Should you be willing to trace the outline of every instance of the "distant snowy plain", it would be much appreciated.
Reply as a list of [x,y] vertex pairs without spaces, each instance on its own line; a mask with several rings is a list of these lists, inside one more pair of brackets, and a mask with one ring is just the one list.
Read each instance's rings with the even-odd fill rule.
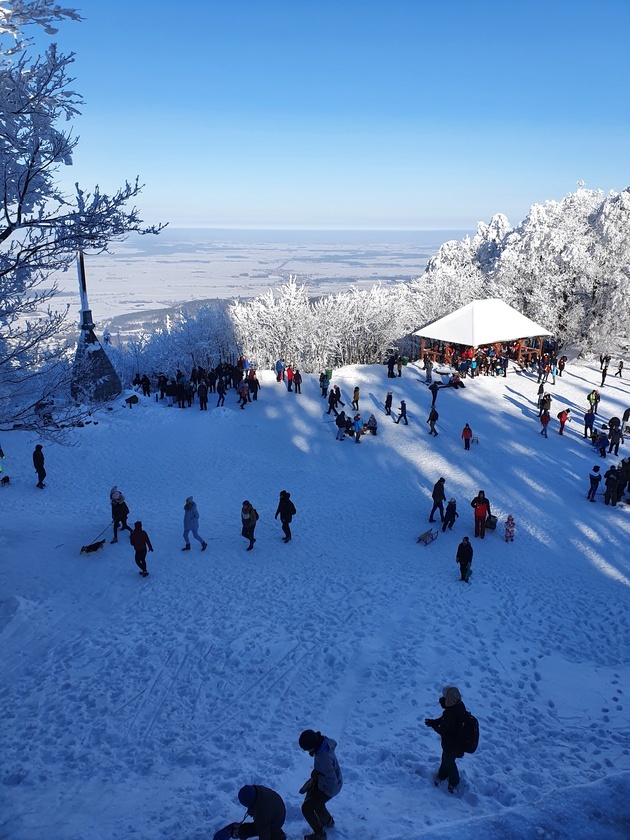
[[[372,286],[377,281],[387,284],[411,280],[423,273],[428,260],[447,239],[462,239],[466,231],[279,231],[175,229],[167,228],[158,236],[133,236],[124,242],[113,245],[111,254],[85,256],[89,300],[99,331],[106,325],[124,338],[144,324],[150,325],[169,311],[186,303],[190,309],[205,301],[255,297],[296,275],[313,296]],[[68,303],[72,313],[80,309],[76,273],[71,269],[55,276],[59,289],[56,305]],[[75,320],[70,317],[70,325],[74,331]]]
[[[598,365],[571,364],[553,388],[552,416],[568,405],[576,418],[561,438],[554,419],[547,441],[538,432],[535,377],[511,370],[507,378],[470,380],[465,390],[438,392],[439,437],[430,439],[425,421],[431,399],[419,370],[410,364],[400,379],[388,380],[384,366],[351,367],[333,372],[348,408],[353,386],[361,385],[361,414],[377,414],[379,436],[338,442],[314,376],[305,376],[302,396],[291,393],[264,371],[259,401],[239,411],[232,391],[224,408],[178,410],[142,397],[135,408],[101,412],[73,435],[74,448],[45,445],[47,487],[38,491],[30,457],[36,441],[26,433],[5,434],[1,440],[12,485],[0,489],[0,645],[2,740],[0,755],[0,837],[9,840],[207,840],[224,823],[243,817],[235,795],[244,783],[261,783],[279,790],[288,805],[287,837],[296,840],[306,834],[298,792],[312,765],[296,742],[303,727],[334,736],[346,784],[330,807],[337,823],[330,840],[534,840],[621,840],[630,836],[630,657],[628,607],[630,588],[630,507],[587,503],[588,472],[596,462],[579,424],[589,390],[599,383]],[[438,698],[444,684],[456,684],[482,726],[479,752],[460,761],[463,783],[457,797],[431,784],[440,758],[439,738],[423,721],[440,713]],[[125,492],[133,520],[141,519],[154,544],[147,580],[139,577],[127,539],[111,546],[109,490],[115,483]],[[501,525],[483,541],[475,539],[472,584],[460,583],[454,552],[463,535],[473,536],[470,500],[483,488]],[[432,485],[441,475],[460,512],[455,528],[425,548],[415,540],[428,526]],[[184,500],[194,495],[209,550],[181,554]],[[602,393],[601,418],[619,415],[630,405],[630,384],[610,377]],[[297,509],[293,541],[285,545],[273,516],[281,489],[290,490]],[[255,549],[247,554],[240,532],[240,506],[247,497],[260,512]],[[389,388],[409,406],[410,426],[396,425],[382,411]],[[516,542],[503,541],[502,523],[509,512],[516,518]],[[105,550],[89,557],[78,551],[104,531]],[[480,443],[465,452],[459,435],[468,421]]]

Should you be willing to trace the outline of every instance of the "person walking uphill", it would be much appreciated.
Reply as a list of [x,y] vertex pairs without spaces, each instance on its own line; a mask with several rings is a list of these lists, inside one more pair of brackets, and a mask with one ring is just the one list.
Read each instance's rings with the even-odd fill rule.
[[33,462],[38,478],[37,488],[42,489],[45,487],[44,480],[47,474],[44,465],[45,458],[43,452],[42,445],[37,444],[33,453]]
[[140,570],[139,574],[146,578],[149,574],[146,564],[146,560],[147,550],[153,552],[153,548],[147,533],[142,528],[142,522],[138,521],[134,523],[134,529],[130,536],[130,543],[135,550],[135,561]]
[[323,840],[327,837],[326,828],[334,827],[334,820],[328,811],[326,806],[329,801],[341,791],[343,783],[342,775],[335,752],[336,741],[312,730],[305,730],[300,735],[299,746],[315,759],[310,779],[300,788],[300,793],[306,794],[302,807],[302,812],[313,833],[304,836],[306,840]]
[[445,500],[445,492],[444,487],[445,481],[445,477],[440,477],[435,484],[432,492],[433,506],[429,518],[429,522],[434,522],[433,515],[439,509],[441,521],[444,522],[444,509],[443,504]]
[[231,823],[215,835],[215,840],[227,840],[227,838],[240,838],[240,840],[256,837],[266,840],[286,840],[286,835],[282,828],[286,819],[286,807],[282,798],[276,791],[261,785],[245,785],[239,790],[238,801],[242,806],[247,808],[247,815],[252,818],[252,822]]
[[359,406],[360,390],[359,386],[355,386],[353,393],[353,397],[351,405],[352,410],[359,411]]
[[245,500],[242,504],[241,516],[242,526],[242,536],[249,540],[249,545],[247,551],[252,550],[256,541],[254,537],[255,528],[259,517],[257,512],[248,500]]
[[113,486],[110,492],[110,497],[114,535],[111,544],[118,543],[117,535],[119,527],[123,530],[129,531],[132,534],[132,529],[127,523],[127,517],[129,514],[129,509],[126,503],[124,495],[119,491],[117,486]]
[[480,490],[477,496],[471,501],[471,505],[474,509],[475,530],[474,537],[480,536],[483,540],[485,537],[485,529],[486,519],[491,513],[489,500],[485,496],[485,492]]
[[448,779],[448,791],[453,794],[460,781],[459,773],[456,762],[456,758],[462,758],[464,754],[462,739],[463,726],[467,710],[456,687],[446,686],[439,701],[444,711],[440,719],[425,719],[425,725],[432,728],[441,736],[442,758],[438,772],[434,780],[434,784],[437,788],[443,780]]
[[190,551],[191,547],[188,534],[192,531],[193,536],[201,545],[202,552],[206,550],[208,544],[198,535],[199,517],[197,506],[192,496],[186,498],[184,509],[183,537],[186,544],[181,551]]
[[290,493],[284,490],[280,492],[279,504],[274,517],[276,520],[280,514],[282,529],[285,535],[283,542],[288,543],[292,538],[290,526],[293,517],[296,513],[296,509],[290,498]]
[[471,567],[473,556],[473,549],[468,537],[464,536],[457,549],[456,560],[460,567],[460,580],[463,581],[468,582],[472,572]]

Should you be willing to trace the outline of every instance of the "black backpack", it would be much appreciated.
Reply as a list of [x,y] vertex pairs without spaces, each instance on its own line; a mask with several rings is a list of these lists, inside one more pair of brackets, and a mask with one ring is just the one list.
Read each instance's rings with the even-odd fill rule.
[[475,716],[468,711],[466,711],[462,719],[461,726],[461,747],[465,753],[474,753],[477,749],[479,741],[479,723]]

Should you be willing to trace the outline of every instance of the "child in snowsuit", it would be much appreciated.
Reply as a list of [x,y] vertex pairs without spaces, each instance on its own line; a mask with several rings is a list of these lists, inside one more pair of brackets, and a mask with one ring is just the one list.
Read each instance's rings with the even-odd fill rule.
[[326,808],[327,803],[340,792],[343,784],[342,774],[335,754],[336,742],[332,739],[312,730],[306,730],[301,733],[299,740],[299,746],[314,758],[314,768],[309,779],[300,789],[300,793],[306,794],[301,810],[313,833],[304,836],[306,840],[323,840],[327,837],[325,829],[334,827],[334,820]]
[[233,823],[226,827],[227,836],[243,840],[254,837],[265,838],[265,840],[286,840],[286,835],[282,828],[286,818],[286,809],[284,801],[276,791],[261,785],[245,785],[239,790],[238,799],[241,805],[247,808],[247,815],[252,818],[253,822]]
[[442,530],[444,533],[447,527],[452,530],[455,520],[459,515],[456,509],[456,502],[453,498],[448,501],[445,513],[443,523]]
[[505,536],[505,541],[510,542],[514,541],[515,529],[515,524],[514,519],[512,515],[508,515],[507,519],[506,519],[504,524]]

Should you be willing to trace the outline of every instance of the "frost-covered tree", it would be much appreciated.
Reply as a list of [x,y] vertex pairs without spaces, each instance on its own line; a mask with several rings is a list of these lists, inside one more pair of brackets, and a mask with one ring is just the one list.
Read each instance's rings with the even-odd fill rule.
[[153,376],[163,373],[173,377],[178,369],[189,370],[194,366],[202,366],[208,369],[214,367],[221,361],[235,362],[238,350],[233,324],[225,306],[217,304],[201,306],[195,314],[182,309],[175,317],[167,316],[164,327],[156,329],[150,334],[142,333],[123,346],[110,349],[109,354],[122,382],[128,386],[137,373]]
[[[75,195],[65,195],[57,181],[59,166],[70,165],[77,140],[72,131],[71,120],[79,113],[80,97],[73,89],[69,69],[74,56],[61,54],[53,43],[40,54],[32,56],[35,40],[22,38],[24,30],[55,34],[53,23],[66,19],[81,20],[76,11],[59,7],[51,0],[0,0],[0,259],[0,423],[7,428],[17,419],[23,427],[41,428],[42,420],[35,407],[51,400],[45,384],[51,380],[50,369],[54,366],[57,402],[69,378],[69,367],[62,348],[54,341],[66,316],[48,307],[57,289],[50,279],[52,272],[65,269],[73,262],[78,251],[106,251],[108,243],[131,232],[157,232],[159,228],[144,228],[136,209],[127,207],[142,189],[137,180],[108,195],[97,186],[88,192],[76,185]],[[45,417],[54,423],[54,412],[46,410]]]

